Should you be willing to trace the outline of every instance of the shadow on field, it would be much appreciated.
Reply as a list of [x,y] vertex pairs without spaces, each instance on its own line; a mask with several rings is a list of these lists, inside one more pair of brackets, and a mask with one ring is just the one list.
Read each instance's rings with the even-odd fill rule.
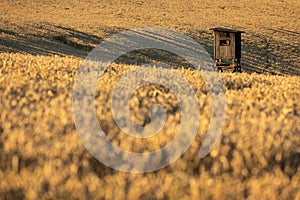
[[[54,54],[64,56],[73,56],[85,58],[91,50],[99,44],[106,38],[107,38],[126,29],[115,27],[107,27],[105,26],[97,27],[97,35],[80,31],[72,28],[46,23],[41,25],[28,25],[24,27],[13,25],[7,26],[7,29],[0,28],[0,52],[19,53],[28,53],[34,55],[52,55]],[[134,51],[127,53],[115,60],[116,63],[127,64],[148,64],[146,63],[164,64],[175,67],[183,66],[186,67],[192,67],[189,63],[182,58],[172,53],[156,49],[144,49],[142,50]],[[162,36],[156,35],[158,37]]]
[[11,189],[0,193],[0,195],[2,198],[10,200],[11,199],[18,199],[20,200],[25,199],[25,194],[24,190],[20,188],[21,189]]
[[[299,64],[300,47],[292,44],[288,43],[290,41],[284,42],[278,41],[267,37],[263,35],[258,35],[254,33],[248,33],[245,37],[244,43],[242,47],[243,52],[244,68],[248,71],[252,71],[256,72],[261,73],[267,72],[273,74],[285,74],[300,75]],[[294,39],[299,38],[300,34],[298,34]]]
[[[48,24],[25,26],[27,27],[21,27],[14,25],[9,26],[10,30],[0,29],[0,50],[3,52],[12,52],[27,53],[35,55],[51,55],[55,54],[60,55],[66,55],[80,57],[84,57],[98,44],[104,39],[93,34],[83,32],[75,29],[46,23]],[[115,33],[121,31],[121,29],[113,27],[111,28],[105,27],[101,28],[103,35],[109,36]]]
[[[15,25],[8,25],[4,28],[0,29],[0,52],[14,52],[27,53],[35,55],[54,55],[52,54],[73,56],[85,58],[90,51],[104,40],[114,34],[126,30],[122,28],[102,26],[96,27],[92,27],[91,30],[95,30],[93,34],[84,32],[73,28],[46,23],[39,25],[29,25],[22,27]],[[243,71],[248,72],[279,74],[285,74],[300,75],[299,62],[300,48],[296,42],[300,35],[299,33],[282,29],[275,30],[266,28],[266,30],[271,31],[275,34],[286,37],[286,42],[278,41],[267,35],[261,35],[251,32],[247,32],[242,35],[242,67]],[[176,55],[165,51],[154,49],[142,49],[144,50],[135,51],[125,54],[115,61],[116,63],[131,64],[157,63],[175,67],[183,66],[186,67],[192,67],[187,61]],[[186,34],[201,44],[213,58],[213,35],[211,31],[203,30],[191,30]],[[292,41],[290,45],[289,41]]]
[[[276,41],[265,35],[259,35],[255,33],[249,33],[245,32],[247,33],[242,34],[242,67],[243,71],[248,72],[279,74],[300,75],[299,63],[300,47],[296,45],[290,44],[289,41],[285,42]],[[189,35],[201,44],[212,57],[213,55],[213,50],[214,40],[212,31],[200,30],[195,31],[190,31]],[[286,30],[271,30],[275,33],[279,33],[286,36],[286,37],[290,38],[291,42],[297,41],[300,36],[300,33],[290,31]]]

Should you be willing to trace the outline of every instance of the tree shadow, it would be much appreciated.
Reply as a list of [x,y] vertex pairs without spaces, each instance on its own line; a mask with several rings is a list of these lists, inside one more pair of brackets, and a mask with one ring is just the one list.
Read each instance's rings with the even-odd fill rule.
[[[41,25],[33,25],[29,27],[27,25],[26,30],[27,28],[26,34],[22,33],[24,27],[16,26],[15,24],[13,29],[19,30],[17,31],[0,29],[0,52],[19,53],[28,53],[34,55],[52,55],[54,54],[64,56],[74,56],[83,58],[98,44],[103,41],[103,38],[93,34],[87,33],[71,28],[46,23]],[[105,35],[111,35],[122,30],[122,29],[114,27],[110,28],[104,26],[102,29]]]
[[[25,28],[17,25],[13,25],[6,29],[0,29],[0,52],[17,53],[26,53],[34,55],[49,55],[72,56],[84,58],[99,44],[105,39],[116,33],[127,30],[119,27],[111,27],[103,26],[99,27],[100,36],[94,34],[88,33],[68,27],[46,23],[39,25],[27,25]],[[169,52],[157,49],[142,49],[126,53],[114,61],[115,63],[122,64],[136,65],[149,63],[154,64],[166,65],[174,67],[191,67],[191,64],[179,56]],[[119,49],[122,45],[121,43],[119,46],[115,45],[115,49]],[[25,33],[21,33],[25,31],[21,31],[26,29]]]

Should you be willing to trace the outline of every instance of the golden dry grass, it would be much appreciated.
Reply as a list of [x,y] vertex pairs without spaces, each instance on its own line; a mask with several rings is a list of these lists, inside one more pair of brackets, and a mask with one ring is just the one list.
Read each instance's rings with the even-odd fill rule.
[[[72,1],[62,0],[18,1],[2,0],[0,4],[0,145],[0,199],[212,199],[300,199],[300,80],[299,55],[300,17],[299,13],[300,4],[298,0],[285,0],[197,1],[134,1],[106,0]],[[213,37],[208,28],[219,27],[234,28],[243,30],[243,72],[258,72],[263,74],[249,73],[222,73],[226,88],[227,102],[226,119],[221,137],[211,153],[203,159],[198,159],[198,153],[209,123],[210,113],[210,96],[199,71],[177,68],[195,89],[201,110],[200,129],[194,142],[181,158],[169,166],[156,172],[143,174],[130,174],[116,171],[105,166],[92,157],[84,147],[77,134],[72,113],[72,91],[76,72],[83,59],[92,48],[113,34],[124,30],[146,26],[155,26],[173,29],[192,37],[201,44],[212,54]],[[125,135],[113,124],[108,101],[113,86],[119,78],[129,69],[136,67],[129,65],[131,59],[125,58],[125,64],[113,64],[99,83],[95,103],[98,119],[112,142],[127,150],[139,152],[158,149],[172,139],[180,117],[177,108],[176,97],[162,87],[154,86],[140,88],[133,96],[130,104],[134,121],[142,125],[147,120],[147,110],[137,111],[137,103],[149,107],[150,102],[158,102],[165,106],[170,113],[166,126],[156,138],[150,138],[141,141]],[[145,62],[147,58],[141,57],[133,62]],[[152,58],[159,59],[161,55],[155,51]],[[144,98],[146,93],[160,98]]]
[[[104,166],[90,155],[83,146],[75,130],[71,107],[72,89],[76,72],[82,60],[74,57],[42,56],[35,56],[19,54],[5,54],[1,53],[1,78],[0,85],[2,97],[0,108],[2,112],[0,124],[1,130],[0,194],[2,198],[14,199],[24,197],[28,199],[60,199],[65,198],[126,199],[239,199],[243,198],[256,199],[299,199],[300,195],[299,137],[300,107],[298,103],[300,84],[299,77],[250,74],[223,73],[227,95],[227,115],[221,139],[210,155],[200,160],[197,155],[208,124],[210,102],[206,87],[198,71],[183,69],[178,69],[190,82],[195,87],[201,109],[200,129],[196,139],[188,150],[179,160],[167,167],[156,172],[143,174],[129,174],[115,171]],[[109,97],[109,93],[118,77],[134,66],[127,66],[114,64],[105,74],[99,85],[96,102],[98,117],[110,134],[120,133],[110,121],[109,107],[103,101]],[[112,137],[112,141],[129,150],[140,151],[139,146],[156,148],[162,145],[167,138],[159,136],[160,141],[144,141],[139,144],[135,141],[125,138]],[[141,88],[135,95],[140,95],[144,92],[157,91],[163,98],[162,103],[171,109],[177,102],[162,88],[152,87]],[[178,116],[176,112],[171,114],[171,119],[165,132],[166,136],[174,133],[167,128],[176,126]],[[102,80],[111,84],[101,84]]]
[[18,52],[49,55],[55,54],[85,57],[90,49],[114,33],[129,29],[150,26],[169,28],[189,35],[206,47],[212,53],[213,37],[210,28],[217,27],[234,28],[244,30],[242,51],[244,60],[244,67],[247,71],[264,72],[279,74],[300,74],[299,67],[300,59],[299,36],[300,28],[299,24],[300,14],[299,10],[300,4],[298,0],[258,0],[226,1],[221,0],[215,1],[206,0],[196,1],[146,1],[140,0],[125,2],[120,0],[108,1],[89,0],[89,2],[61,0],[35,1],[31,0],[14,2],[16,1],[2,0],[0,4],[1,9],[0,18],[0,50],[7,52]]

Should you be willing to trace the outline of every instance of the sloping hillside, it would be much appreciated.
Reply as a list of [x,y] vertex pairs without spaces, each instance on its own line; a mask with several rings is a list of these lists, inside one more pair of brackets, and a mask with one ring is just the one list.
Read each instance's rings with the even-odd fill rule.
[[104,39],[120,31],[139,27],[152,26],[168,28],[187,34],[205,46],[212,56],[213,51],[212,47],[213,41],[212,33],[209,29],[215,27],[235,28],[245,31],[242,48],[244,70],[251,72],[266,72],[274,74],[300,75],[299,58],[300,51],[299,44],[300,29],[299,22],[299,10],[300,4],[298,0],[286,1],[257,0],[229,1],[216,1],[212,2],[208,0],[191,2],[187,1],[134,1],[128,2],[118,1],[107,1],[89,0],[84,3],[78,0],[74,1],[61,0],[39,1],[30,0],[17,2],[5,0],[0,2],[0,50],[7,52],[18,52],[47,55],[58,54],[85,57],[90,50]]
[[[0,199],[263,199],[300,199],[300,101],[299,14],[300,1],[296,0],[272,0],[210,1],[147,1],[93,0],[85,1],[29,0],[19,1],[1,0],[0,5],[0,177]],[[154,26],[172,29],[190,36],[202,45],[212,57],[213,51],[213,37],[210,28],[217,27],[231,28],[245,31],[242,37],[242,65],[243,73],[221,73],[226,89],[226,117],[221,136],[213,150],[203,159],[199,159],[199,150],[210,122],[212,104],[208,90],[200,72],[187,68],[189,64],[181,58],[173,54],[156,50],[144,50],[128,53],[120,58],[106,70],[96,89],[95,109],[99,123],[112,143],[128,151],[139,152],[154,151],[169,143],[174,137],[179,126],[181,115],[177,97],[164,86],[152,85],[138,88],[129,102],[130,116],[135,123],[143,125],[150,121],[149,108],[153,103],[159,103],[166,109],[168,118],[163,129],[154,137],[139,139],[124,134],[116,125],[112,116],[110,100],[113,88],[119,79],[130,70],[138,68],[138,64],[153,63],[164,63],[187,79],[195,91],[200,109],[199,129],[196,137],[192,144],[178,160],[163,169],[150,173],[138,174],[124,173],[111,169],[95,159],[85,148],[77,133],[72,112],[73,87],[78,68],[88,53],[98,44],[114,34],[122,31],[145,26]]]

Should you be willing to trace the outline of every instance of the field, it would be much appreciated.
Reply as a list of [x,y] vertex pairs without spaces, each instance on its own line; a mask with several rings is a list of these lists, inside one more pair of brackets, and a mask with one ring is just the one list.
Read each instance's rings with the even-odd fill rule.
[[[0,110],[0,199],[300,199],[300,88],[299,1],[242,0],[238,3],[225,1],[110,1],[58,1],[54,0],[44,1],[13,1],[5,0],[0,2],[0,89],[1,93]],[[209,155],[202,159],[198,155],[200,147],[209,124],[211,103],[209,92],[199,71],[180,67],[181,62],[180,58],[172,59],[158,51],[150,51],[129,54],[110,66],[97,85],[95,104],[98,120],[113,143],[129,151],[139,152],[156,150],[165,145],[174,137],[174,133],[180,122],[180,110],[175,96],[165,88],[157,85],[149,85],[138,89],[130,102],[131,116],[136,123],[143,124],[148,120],[147,110],[138,111],[137,107],[149,108],[151,103],[159,103],[167,109],[168,120],[158,136],[141,141],[132,137],[126,137],[113,122],[110,104],[111,92],[118,79],[131,69],[137,68],[137,64],[149,61],[162,60],[184,76],[195,89],[201,113],[199,131],[191,146],[177,161],[162,169],[151,173],[135,174],[120,172],[105,166],[94,158],[85,148],[77,133],[72,112],[72,93],[77,71],[87,54],[99,43],[115,33],[134,28],[153,26],[168,28],[184,33],[198,41],[212,55],[213,36],[209,29],[218,26],[243,30],[242,52],[243,56],[242,65],[243,73],[221,72],[226,90],[226,117],[221,137]]]

